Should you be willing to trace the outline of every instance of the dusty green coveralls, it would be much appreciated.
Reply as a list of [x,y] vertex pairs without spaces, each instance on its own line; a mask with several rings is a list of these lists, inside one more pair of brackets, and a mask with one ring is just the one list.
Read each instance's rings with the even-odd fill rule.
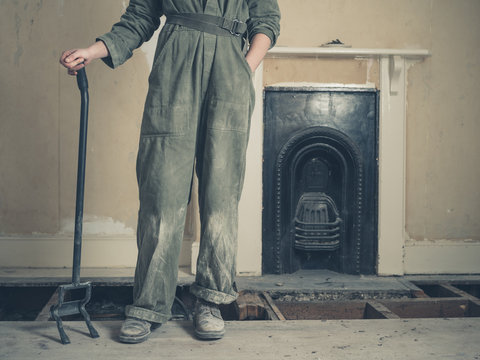
[[[233,288],[236,264],[238,203],[243,185],[245,158],[251,116],[254,104],[254,94],[250,69],[244,57],[241,37],[214,35],[174,24],[166,24],[159,36],[153,67],[149,79],[149,89],[144,110],[137,162],[137,173],[140,201],[137,232],[138,254],[134,290],[134,303],[125,310],[127,315],[158,323],[166,322],[171,316],[170,311],[175,295],[179,256],[194,162],[199,180],[199,204],[202,230],[196,280],[190,290],[198,297],[217,304],[231,303],[238,296]],[[132,56],[132,51],[150,38],[159,25],[159,16],[180,13],[203,13],[247,22],[249,40],[259,33],[267,34],[274,45],[279,32],[279,12],[277,0],[131,0],[126,12],[110,32],[98,38],[106,44],[111,56],[103,60],[114,69]]]

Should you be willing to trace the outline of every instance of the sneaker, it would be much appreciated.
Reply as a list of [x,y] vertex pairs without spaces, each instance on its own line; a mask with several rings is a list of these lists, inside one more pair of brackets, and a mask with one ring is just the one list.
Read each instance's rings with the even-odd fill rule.
[[128,343],[133,344],[142,342],[148,339],[150,333],[151,323],[148,321],[132,317],[127,317],[122,326],[120,331],[119,340],[124,343]]
[[197,337],[203,340],[214,340],[222,338],[224,336],[225,332],[224,322],[219,309],[218,305],[199,299],[197,299],[195,306],[195,312],[194,321],[195,333]]

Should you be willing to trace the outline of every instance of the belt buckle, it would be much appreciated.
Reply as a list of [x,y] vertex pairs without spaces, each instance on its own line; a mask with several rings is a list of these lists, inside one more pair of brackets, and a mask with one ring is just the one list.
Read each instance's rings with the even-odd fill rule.
[[241,20],[235,19],[231,22],[233,22],[232,28],[229,30],[232,35],[238,37],[242,34],[237,32],[236,31],[237,25],[243,22],[239,21]]

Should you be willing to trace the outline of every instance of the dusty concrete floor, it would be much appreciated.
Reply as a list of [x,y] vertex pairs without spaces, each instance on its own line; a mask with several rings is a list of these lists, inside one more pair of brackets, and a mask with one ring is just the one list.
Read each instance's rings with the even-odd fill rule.
[[126,345],[117,342],[116,337],[121,322],[95,322],[95,326],[100,334],[100,338],[92,339],[87,335],[85,325],[79,322],[66,323],[66,330],[71,340],[71,344],[63,345],[59,343],[57,331],[54,322],[0,322],[0,359],[46,359],[50,360],[63,359],[210,359],[305,359],[314,360],[347,359],[389,360],[394,359],[448,359],[465,360],[480,359],[480,318],[463,318],[459,319],[367,320],[319,321],[265,321],[231,322],[227,323],[227,333],[224,339],[212,343],[194,339],[191,322],[171,322],[154,331],[150,339],[145,343],[133,345]]

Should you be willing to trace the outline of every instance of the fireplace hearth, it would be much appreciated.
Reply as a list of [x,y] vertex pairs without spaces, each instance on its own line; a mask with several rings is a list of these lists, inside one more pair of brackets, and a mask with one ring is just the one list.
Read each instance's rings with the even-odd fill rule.
[[377,249],[378,147],[378,91],[372,88],[342,87],[289,87],[278,86],[265,88],[263,191],[263,273],[291,273],[301,269],[326,269],[349,274],[374,274]]

